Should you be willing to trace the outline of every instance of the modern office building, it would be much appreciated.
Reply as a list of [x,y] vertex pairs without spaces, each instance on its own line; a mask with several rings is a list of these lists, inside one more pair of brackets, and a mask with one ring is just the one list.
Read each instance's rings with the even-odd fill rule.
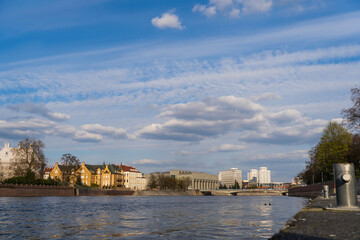
[[230,170],[226,170],[222,171],[219,172],[219,183],[220,181],[221,185],[225,185],[228,188],[235,185],[235,180],[238,183],[240,188],[242,188],[242,171],[237,168],[231,168]]
[[247,173],[247,178],[249,182],[256,182],[257,184],[258,180],[258,170],[256,169],[251,169],[250,172]]
[[266,169],[268,168],[266,167],[260,167],[258,173],[258,183],[261,184],[270,184],[271,182],[271,171]]
[[260,167],[259,170],[255,169],[251,169],[249,173],[247,175],[249,183],[257,183],[258,185],[265,184],[270,184],[271,182],[271,171],[266,168],[268,167]]

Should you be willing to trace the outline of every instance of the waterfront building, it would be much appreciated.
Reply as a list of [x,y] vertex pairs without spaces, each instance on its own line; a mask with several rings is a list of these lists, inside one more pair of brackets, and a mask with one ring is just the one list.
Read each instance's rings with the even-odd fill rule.
[[230,170],[226,170],[222,171],[219,172],[219,183],[220,181],[221,185],[225,185],[227,188],[231,187],[235,185],[235,181],[239,184],[240,190],[242,187],[242,171],[237,168],[231,168]]
[[256,169],[251,169],[249,173],[247,174],[247,178],[249,182],[256,182],[257,184],[258,180],[258,170]]
[[133,190],[145,190],[147,185],[147,180],[144,175],[144,174],[139,171],[134,167],[128,166],[121,164],[120,167],[121,168],[123,172],[124,182],[124,187]]
[[191,180],[190,184],[189,189],[208,190],[213,189],[217,189],[219,185],[218,175],[211,174],[199,172],[186,171],[180,170],[170,170],[169,175],[174,178],[181,179],[189,178]]
[[82,184],[89,186],[93,185],[101,187],[101,188],[106,187],[115,187],[119,188],[124,186],[122,170],[117,166],[113,164],[93,165],[88,165],[83,162],[80,167],[75,174],[79,177]]
[[45,168],[44,172],[43,179],[50,179],[50,174],[53,169],[52,167],[47,167],[49,168]]
[[[4,148],[0,150],[0,180],[2,180],[13,177],[15,176],[15,172],[18,167],[23,168],[27,168],[21,160],[21,159],[17,156],[22,155],[26,156],[25,150],[20,148],[20,144],[18,147],[15,148],[10,146],[9,142],[5,144]],[[40,178],[41,171],[41,167],[39,168],[38,166],[42,165],[35,153],[34,156],[34,163],[32,169],[36,176]],[[29,152],[26,153],[33,153],[33,152],[30,145],[30,147]]]
[[266,169],[268,168],[266,167],[260,167],[258,173],[258,183],[261,184],[270,184],[271,182],[271,171]]
[[[123,180],[123,176],[122,171],[119,166],[112,164],[93,165],[85,164],[84,162],[76,169],[71,169],[70,176],[70,183],[76,183],[77,179],[79,179],[83,185],[90,186],[97,186],[102,188],[105,187],[124,187]],[[63,181],[64,179],[64,174],[66,170],[66,166],[60,165],[56,162],[55,166],[49,174],[51,179]]]
[[260,167],[259,170],[255,169],[251,169],[249,173],[248,171],[247,177],[248,175],[249,186],[252,185],[256,184],[258,186],[265,186],[269,187],[271,183],[271,171],[266,168],[268,167]]
[[65,169],[65,166],[61,165],[60,165],[57,163],[55,163],[55,166],[49,174],[50,178],[54,180],[56,180],[63,181]]

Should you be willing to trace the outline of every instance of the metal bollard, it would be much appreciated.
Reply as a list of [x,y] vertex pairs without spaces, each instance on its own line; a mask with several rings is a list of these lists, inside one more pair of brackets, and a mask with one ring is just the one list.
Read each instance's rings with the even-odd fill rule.
[[324,193],[323,197],[326,199],[330,198],[329,197],[329,186],[328,185],[324,185],[323,188],[323,193]]
[[333,165],[334,167],[334,174],[335,178],[336,190],[337,208],[357,208],[356,182],[354,169],[354,165],[351,163],[352,164],[346,163],[339,163]]

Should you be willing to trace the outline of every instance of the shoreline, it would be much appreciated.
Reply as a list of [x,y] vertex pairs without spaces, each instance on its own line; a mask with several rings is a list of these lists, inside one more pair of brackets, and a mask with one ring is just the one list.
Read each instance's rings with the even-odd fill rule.
[[[343,239],[352,240],[359,239],[360,233],[360,229],[358,226],[360,222],[360,211],[333,210],[325,209],[330,206],[336,206],[336,199],[333,195],[330,199],[324,199],[319,197],[313,200],[310,200],[306,207],[305,207],[287,221],[285,225],[275,234],[269,240],[284,240],[301,239],[310,240],[333,239]],[[359,205],[360,195],[358,195],[358,207]]]

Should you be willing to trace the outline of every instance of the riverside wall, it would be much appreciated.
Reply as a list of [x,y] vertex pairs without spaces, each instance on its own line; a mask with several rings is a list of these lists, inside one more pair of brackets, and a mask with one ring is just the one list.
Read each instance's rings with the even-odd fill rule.
[[321,196],[324,184],[329,186],[329,193],[330,195],[334,195],[335,193],[335,185],[334,181],[327,181],[327,182],[310,185],[301,187],[296,187],[288,189],[288,196],[304,197],[311,198],[315,198],[319,196]]
[[27,185],[7,184],[0,184],[0,197],[34,197],[57,196],[74,196],[74,188],[72,187],[57,186],[37,185]]
[[198,190],[179,191],[170,191],[154,190],[148,191],[136,191],[133,196],[203,196],[203,194]]
[[120,196],[133,195],[135,191],[131,190],[121,189],[122,190],[110,189],[88,189],[84,188],[86,189],[76,189],[75,191],[75,195],[78,196]]

